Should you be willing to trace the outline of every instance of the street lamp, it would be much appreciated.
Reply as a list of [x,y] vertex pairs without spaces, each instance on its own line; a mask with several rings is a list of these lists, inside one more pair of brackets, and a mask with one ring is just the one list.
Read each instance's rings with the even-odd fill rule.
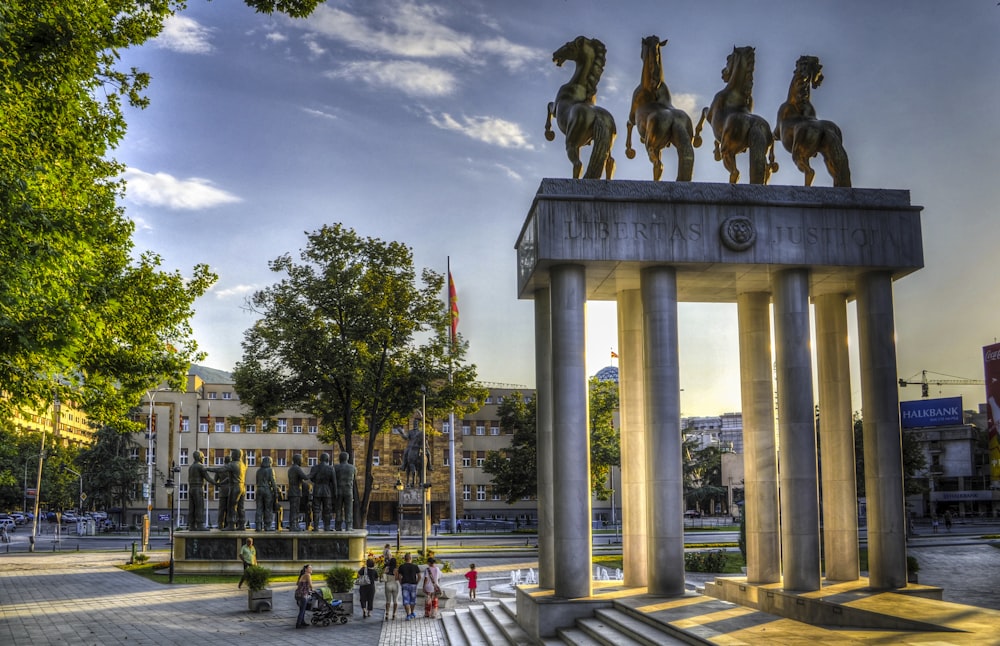
[[[38,519],[40,508],[40,494],[43,464],[45,456],[45,432],[43,427],[41,435],[41,445],[38,466],[36,485],[36,491],[32,524],[32,531],[29,540],[29,552],[35,552],[35,539],[38,532]],[[53,400],[53,432],[55,437],[59,421],[60,405],[58,391],[56,391]]]
[[169,390],[169,388],[161,388],[153,391],[147,390],[146,392],[149,405],[149,413],[147,423],[147,473],[145,498],[147,502],[147,507],[143,530],[143,548],[148,551],[149,547],[149,539],[153,501],[153,473],[154,469],[153,454],[154,436],[153,431],[154,399],[157,392]]
[[[174,580],[175,563],[174,558],[174,524],[173,518],[169,525],[169,569],[168,567],[169,576],[168,583],[172,584]],[[168,477],[164,484],[165,489],[167,489],[169,501],[169,507],[172,514],[174,507],[174,494],[175,482],[173,477]],[[180,468],[174,465],[170,470],[172,476],[178,476],[180,472]]]
[[396,552],[399,553],[401,549],[400,544],[400,540],[401,526],[403,514],[402,509],[402,492],[405,486],[398,475],[394,486],[397,492],[397,511],[398,515],[397,530],[397,539]]
[[[35,458],[39,457],[39,455],[32,455],[25,459],[24,465],[23,488],[24,493],[23,500],[23,511],[25,515],[28,513],[27,508],[27,468],[29,463]],[[36,490],[36,497],[38,493]]]
[[427,559],[428,549],[427,543],[428,539],[427,531],[428,501],[428,491],[431,485],[427,481],[426,420],[426,386],[421,386],[422,396],[421,419],[421,431],[422,449],[421,456],[422,460],[421,467],[421,521],[422,547],[424,558]]

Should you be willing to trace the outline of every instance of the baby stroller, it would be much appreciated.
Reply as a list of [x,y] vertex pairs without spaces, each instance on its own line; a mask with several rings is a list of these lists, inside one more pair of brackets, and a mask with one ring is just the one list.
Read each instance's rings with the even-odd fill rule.
[[347,624],[349,615],[341,600],[333,600],[331,591],[324,587],[312,592],[313,607],[312,605],[313,614],[310,621],[313,626],[328,626],[332,623]]

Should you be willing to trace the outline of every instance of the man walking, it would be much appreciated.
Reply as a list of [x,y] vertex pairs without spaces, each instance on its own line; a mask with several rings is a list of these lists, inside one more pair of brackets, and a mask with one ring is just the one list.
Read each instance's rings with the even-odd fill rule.
[[412,558],[410,553],[404,554],[404,563],[397,569],[397,579],[401,583],[402,601],[407,622],[416,617],[415,610],[417,587],[420,577],[420,570],[418,566],[412,562]]
[[248,567],[258,565],[257,559],[256,550],[253,544],[253,538],[248,537],[240,553],[240,557],[243,564],[244,572],[238,584],[238,588],[241,589],[246,577],[246,571]]

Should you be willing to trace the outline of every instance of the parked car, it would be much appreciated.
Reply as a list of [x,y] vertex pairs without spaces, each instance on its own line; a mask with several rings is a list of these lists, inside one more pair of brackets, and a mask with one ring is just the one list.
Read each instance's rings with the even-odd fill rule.
[[683,513],[686,518],[700,518],[702,515],[700,511],[694,510],[688,510]]
[[8,532],[14,532],[16,529],[16,524],[13,519],[8,517],[6,518],[0,519],[0,527],[5,527]]
[[17,525],[22,525],[26,522],[27,518],[22,512],[16,512],[11,514],[13,519]]

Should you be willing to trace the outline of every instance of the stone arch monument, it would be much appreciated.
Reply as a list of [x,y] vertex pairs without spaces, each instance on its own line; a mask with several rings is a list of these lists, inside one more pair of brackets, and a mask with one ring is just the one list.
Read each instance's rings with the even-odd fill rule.
[[[847,334],[847,303],[856,300],[864,423],[870,585],[878,590],[906,587],[905,521],[894,330],[892,283],[923,266],[920,207],[911,205],[908,191],[895,190],[690,183],[544,179],[516,243],[519,299],[534,299],[538,403],[539,589],[519,592],[517,615],[535,636],[544,636],[591,610],[591,537],[587,387],[584,351],[586,301],[617,301],[620,364],[624,585],[645,588],[653,595],[676,596],[684,593],[682,480],[677,305],[680,301],[737,303],[745,444],[748,584],[780,584],[785,591],[814,591],[821,587],[820,526],[809,305],[816,307],[817,366],[824,484],[823,525],[827,580],[858,579],[857,522]],[[771,314],[773,306],[777,390],[772,389]],[[775,395],[778,403],[777,434],[781,449],[780,472],[774,425]]]

